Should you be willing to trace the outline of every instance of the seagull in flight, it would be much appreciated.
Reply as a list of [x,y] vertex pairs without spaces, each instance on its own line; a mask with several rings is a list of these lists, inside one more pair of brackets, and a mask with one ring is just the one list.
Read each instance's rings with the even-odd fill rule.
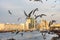
[[20,16],[17,20],[18,22],[20,20]]
[[8,10],[9,14],[11,15],[13,14],[9,11],[11,10]]
[[49,27],[55,22],[57,21],[55,20],[53,20],[49,22]]
[[52,16],[56,15],[54,14],[50,15]]
[[44,14],[42,14],[37,16],[35,15],[34,14],[35,18],[36,20],[38,17],[42,18],[42,16],[48,16]]
[[33,10],[28,14],[24,11],[25,16],[28,18],[30,18],[32,13],[33,13]]
[[[41,0],[33,0],[35,1],[40,1],[42,3],[44,2]],[[31,1],[32,1],[32,0],[28,0]]]
[[46,0],[46,1],[47,1],[48,0]]

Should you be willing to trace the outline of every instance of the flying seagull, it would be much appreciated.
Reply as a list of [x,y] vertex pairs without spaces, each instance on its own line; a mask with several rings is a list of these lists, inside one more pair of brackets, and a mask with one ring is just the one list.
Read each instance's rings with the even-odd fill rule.
[[35,17],[36,20],[39,16],[40,17],[42,18],[42,16],[47,16],[44,14],[40,14],[42,15],[36,15],[38,16],[34,15]]
[[28,16],[26,12],[24,11],[25,16]]
[[32,12],[33,14],[33,9],[28,15],[28,17],[31,17]]
[[49,25],[49,27],[53,24],[50,20]]
[[[41,0],[34,0],[35,1],[40,1],[42,3],[44,2]],[[31,1],[33,1],[31,0],[29,0]]]
[[19,33],[21,34],[22,37],[23,35],[23,33]]
[[[20,31],[16,31],[16,36],[19,32]],[[23,33],[19,33],[21,34],[22,37],[23,35]]]
[[28,0],[30,1],[32,0]]
[[32,13],[33,13],[33,9],[27,16],[27,14],[24,10],[24,13],[27,18],[30,18]]
[[21,20],[20,19],[20,17],[19,17],[17,21]]
[[47,1],[48,0],[46,0],[46,1]]
[[11,39],[6,39],[9,40],[17,40],[13,38],[9,38]]
[[[41,0],[32,0],[34,1],[39,1]],[[33,1],[31,0],[29,0],[31,1]]]
[[57,21],[56,20],[52,20],[53,23]]
[[52,16],[56,15],[54,14],[50,15]]
[[55,8],[56,6],[56,4],[51,7],[51,8]]
[[49,22],[49,27],[55,22],[57,21],[55,20],[53,20]]
[[15,33],[18,34],[20,32],[18,31]]
[[16,30],[16,35],[21,31]]
[[13,14],[9,11],[11,10],[8,10],[9,14],[11,15]]
[[37,8],[33,10],[33,14],[36,12],[34,11],[38,11],[38,8]]
[[39,0],[33,0],[36,1],[41,1]]
[[56,0],[54,1],[56,4]]
[[41,0],[37,0],[40,1],[42,3],[44,2]]

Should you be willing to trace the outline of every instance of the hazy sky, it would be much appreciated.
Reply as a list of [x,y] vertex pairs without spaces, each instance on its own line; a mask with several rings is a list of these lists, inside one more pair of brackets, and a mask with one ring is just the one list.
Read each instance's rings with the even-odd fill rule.
[[[60,23],[60,0],[51,0],[45,1],[47,0],[42,0],[43,2],[44,3],[38,2],[37,2],[26,0],[0,0],[0,23],[16,23],[25,22],[25,18],[26,18],[24,14],[24,10],[25,10],[27,14],[32,10],[36,8],[39,8],[39,11],[35,12],[36,15],[43,14],[41,13],[48,15],[46,17],[42,17],[47,20],[51,20],[52,19],[57,20],[57,23]],[[12,13],[12,14],[11,16],[8,12],[9,9]],[[20,16],[21,20],[18,22],[17,20]],[[50,15],[54,14],[54,16],[53,17]],[[55,3],[55,1],[56,1],[56,2]],[[40,19],[40,18],[39,17],[39,19]]]

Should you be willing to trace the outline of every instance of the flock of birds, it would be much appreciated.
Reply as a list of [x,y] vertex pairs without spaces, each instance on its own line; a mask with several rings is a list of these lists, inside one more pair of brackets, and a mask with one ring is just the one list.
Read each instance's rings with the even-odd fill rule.
[[[33,10],[28,14],[27,14],[24,9],[24,13],[26,17],[26,19],[31,18],[31,15],[32,13],[35,17],[36,20],[38,17],[42,18],[44,16],[48,16],[44,14],[36,15],[34,13],[37,11],[39,11],[38,8],[36,8]],[[55,22],[57,21],[55,20],[51,20],[49,23],[49,27]],[[10,15],[13,15],[10,11],[9,9],[8,11]],[[19,32],[17,29],[16,32],[13,33],[16,33],[16,36]],[[13,38],[9,38],[11,39],[7,39],[10,40],[16,40]],[[20,16],[17,20],[19,21],[21,19]],[[45,37],[45,33],[43,36],[44,39],[47,39]],[[50,16],[54,16],[56,14],[53,14]],[[21,34],[22,37],[23,35],[23,33],[19,33]]]
[[[31,11],[28,15],[24,9],[24,13],[26,17],[26,19],[31,18],[31,14],[33,14],[35,18],[35,21],[38,17],[42,18],[44,16],[48,16],[44,14],[36,15],[35,14],[36,11],[39,11],[38,8],[36,8],[32,10]],[[55,24],[56,20],[51,20],[49,23],[49,28],[54,22]],[[8,11],[10,15],[13,15],[10,11],[9,9]],[[44,2],[41,0],[34,0],[35,1],[40,1],[42,3]],[[22,18],[18,17],[17,21],[18,21]],[[16,35],[20,32],[17,30],[16,33]],[[12,38],[10,39],[7,40],[16,40]],[[56,14],[53,14],[50,16],[54,16]],[[21,36],[23,36],[23,33],[21,33]],[[57,2],[55,1],[54,1],[55,3]],[[33,1],[31,0],[29,0],[31,1]],[[45,0],[47,1],[49,0]],[[43,36],[44,36],[44,35],[43,34]]]
[[[26,18],[30,18],[32,13],[33,13],[33,14],[35,17],[36,20],[38,17],[42,18],[44,16],[48,16],[44,14],[38,15],[34,15],[35,11],[38,11],[38,8],[37,8],[33,10],[28,14],[26,13],[24,9],[24,13],[26,17]],[[43,3],[43,0],[33,0],[35,1],[41,1],[39,2]],[[8,11],[10,15],[13,15],[10,11],[9,9]],[[17,21],[18,21],[22,18],[18,17]],[[56,0],[54,1],[56,4]],[[28,0],[31,1],[32,1],[32,0]],[[49,0],[45,0],[47,1]],[[53,14],[52,16],[54,16]],[[54,5],[54,7],[55,7],[55,6]]]
[[[31,18],[31,14],[33,14],[35,17],[35,21],[38,17],[42,18],[44,16],[48,16],[44,14],[36,15],[35,14],[36,11],[39,11],[38,8],[34,8],[36,9],[32,10],[28,15],[25,11],[24,9],[24,11],[25,17],[26,15],[26,19]],[[55,24],[56,20],[51,20],[49,23],[49,28],[54,22]],[[44,40],[46,39],[45,35],[47,35],[42,33],[44,35],[42,35]],[[13,33],[16,33],[16,36],[19,32],[17,29],[16,32]],[[9,11],[11,10],[8,10],[9,14],[11,15],[13,14]],[[10,39],[7,40],[16,40],[12,38]],[[22,37],[23,35],[23,33],[19,33],[21,34]],[[54,14],[50,15],[52,16],[56,15]],[[20,16],[18,19],[19,22],[20,18]]]
[[[36,15],[34,15],[35,12],[40,10],[37,9],[39,8],[34,8],[36,9],[32,10],[28,15],[25,11],[24,9],[24,13],[26,17],[26,19],[27,19],[31,17],[31,14],[33,14],[36,20],[38,17],[42,18],[44,16],[48,16],[44,14]],[[55,24],[56,20],[51,20],[49,23],[49,28],[54,22]],[[8,11],[10,15],[13,15],[9,9]],[[34,0],[35,1],[40,1],[42,3],[44,2],[41,0]],[[18,17],[17,21],[18,21],[22,18]],[[9,39],[7,40],[16,40],[13,38]],[[16,33],[17,34],[20,32],[17,30]],[[23,36],[23,33],[21,33],[21,36]],[[52,15],[50,16],[52,16],[56,15],[54,14]],[[55,1],[54,1],[55,3],[57,2]],[[31,1],[33,1],[31,0],[29,0]],[[47,1],[49,0],[45,0]]]
[[[24,9],[24,13],[26,17],[26,19],[31,18],[31,14],[33,14],[34,15],[35,19],[35,21],[38,17],[42,18],[44,16],[48,16],[44,14],[36,15],[34,14],[37,10],[38,12],[38,8],[36,8],[33,10],[28,14],[27,14]],[[55,22],[57,21],[55,20],[51,20],[49,23],[49,28],[50,26],[51,25]],[[13,15],[10,11],[9,9],[8,11],[10,15]],[[19,21],[21,19],[20,16],[17,20]],[[16,34],[20,33],[18,32],[20,31],[16,31]],[[50,15],[52,16],[56,15],[54,14]]]
[[[48,16],[44,14],[36,15],[34,15],[35,11],[38,11],[38,8],[37,8],[33,10],[28,14],[26,13],[24,9],[24,13],[26,17],[26,18],[30,18],[31,16],[31,14],[33,14],[36,20],[38,17],[42,18],[44,16]],[[13,15],[10,11],[9,9],[8,11],[10,15]],[[20,16],[17,20],[19,21],[21,19]]]

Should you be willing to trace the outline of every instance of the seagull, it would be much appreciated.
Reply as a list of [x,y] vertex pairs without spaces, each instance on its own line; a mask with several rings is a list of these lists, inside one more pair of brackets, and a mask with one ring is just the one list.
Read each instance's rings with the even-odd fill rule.
[[11,15],[13,14],[9,11],[11,10],[8,10],[9,14]]
[[56,15],[54,14],[50,15],[52,16]]
[[30,0],[30,1],[31,1],[32,0]]
[[52,20],[52,22],[56,22],[56,20]]
[[27,16],[27,14],[24,10],[24,13],[27,18],[30,18],[32,13],[33,13],[33,9]]
[[33,1],[37,1],[44,2],[42,0],[35,0]]
[[[41,1],[39,0],[34,0],[35,1]],[[29,0],[31,1],[33,1],[31,0]]]
[[11,39],[6,39],[9,40],[17,40],[13,38],[9,38]]
[[51,7],[53,8],[57,7],[56,6],[56,4]]
[[35,15],[34,14],[36,20],[38,17],[42,18],[42,16],[47,16],[44,14],[42,14],[37,16]]
[[49,27],[55,22],[57,21],[55,20],[53,20],[49,22]]
[[56,4],[56,0],[54,1]]
[[50,20],[49,25],[49,27],[53,24]]
[[16,30],[16,35],[21,31]]
[[17,34],[16,35],[21,31],[16,30],[15,32],[11,32],[13,33]]
[[28,15],[28,17],[31,17],[32,12],[33,14],[33,9]]
[[38,0],[42,3],[44,2],[42,0]]
[[21,20],[20,19],[20,17],[19,17],[17,21]]
[[47,1],[48,0],[46,0],[46,1]]
[[22,37],[23,35],[23,33],[19,33],[21,34]]
[[[41,0],[34,0],[35,1],[40,1],[42,3],[44,2]],[[31,0],[29,0],[31,1],[33,1]]]
[[24,11],[25,16],[28,16],[26,12]]

